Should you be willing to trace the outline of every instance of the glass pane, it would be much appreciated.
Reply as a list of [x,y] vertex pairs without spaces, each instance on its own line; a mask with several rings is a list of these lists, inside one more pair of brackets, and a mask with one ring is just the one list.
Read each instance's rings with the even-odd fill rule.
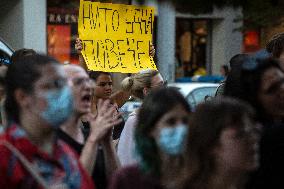
[[193,94],[192,96],[191,94],[186,97],[186,98],[191,107],[194,108],[196,106],[196,102],[193,96]]
[[79,0],[47,0],[47,45],[48,55],[52,56],[56,58],[63,63],[73,63],[78,64],[78,57],[74,47],[75,46],[75,42],[77,35],[78,12],[79,6]]
[[208,95],[213,97],[215,93],[216,89],[215,87],[203,87],[205,88],[200,88],[193,91],[192,94],[195,100],[196,100],[196,104],[203,102],[206,96]]
[[5,52],[0,49],[0,66],[3,65],[9,65],[10,63],[10,56]]
[[176,78],[198,75],[206,75],[206,51],[208,32],[208,20],[199,20],[189,19],[177,18],[176,23],[176,61],[175,65],[176,71]]

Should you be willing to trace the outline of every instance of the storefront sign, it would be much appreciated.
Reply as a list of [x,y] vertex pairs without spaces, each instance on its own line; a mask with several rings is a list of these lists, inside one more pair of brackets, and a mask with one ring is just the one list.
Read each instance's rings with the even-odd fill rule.
[[111,72],[132,73],[136,73],[141,70],[149,68],[156,69],[155,63],[149,55],[149,51],[152,38],[154,15],[154,9],[150,7],[129,5],[114,4],[108,3],[91,2],[87,0],[81,0],[80,5],[78,25],[79,36],[83,43],[83,48],[82,53],[89,70]]
[[259,50],[260,50],[261,46],[260,43],[260,35],[259,31],[255,30],[249,30],[244,32],[244,39],[243,43],[244,47],[244,52],[247,53],[253,53]]
[[[48,55],[52,56],[58,60],[62,63],[67,64],[69,63],[74,64],[79,64],[77,52],[74,47],[78,33],[77,26],[78,28],[78,18],[79,0],[77,7],[71,7],[70,4],[73,5],[75,0],[70,0],[67,5],[63,0],[56,8],[53,3],[53,6],[48,5],[47,14],[47,49]],[[53,1],[48,1],[48,4],[52,2]],[[63,5],[69,8],[62,7]]]
[[53,13],[47,15],[49,16],[47,18],[48,24],[69,24],[76,23],[77,25],[78,19],[76,14],[51,14]]

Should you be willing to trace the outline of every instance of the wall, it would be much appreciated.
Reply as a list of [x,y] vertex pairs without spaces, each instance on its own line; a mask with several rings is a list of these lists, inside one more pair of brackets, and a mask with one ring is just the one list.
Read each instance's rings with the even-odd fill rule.
[[226,8],[222,10],[215,10],[215,16],[218,18],[213,19],[212,28],[212,49],[211,53],[212,61],[212,74],[220,74],[220,68],[222,64],[228,64],[231,57],[242,52],[242,46],[243,36],[241,32],[236,30],[242,26],[242,22],[235,23],[234,20],[237,16],[241,14],[241,9]]
[[23,2],[19,0],[15,1],[3,0],[1,0],[0,5],[1,9],[0,14],[0,37],[11,46],[11,47],[15,49],[22,48],[23,46]]
[[13,1],[9,0],[1,0],[0,7],[1,7],[0,20],[0,35],[11,47],[15,49],[24,48],[32,48],[39,52],[46,53],[46,0],[17,0]]

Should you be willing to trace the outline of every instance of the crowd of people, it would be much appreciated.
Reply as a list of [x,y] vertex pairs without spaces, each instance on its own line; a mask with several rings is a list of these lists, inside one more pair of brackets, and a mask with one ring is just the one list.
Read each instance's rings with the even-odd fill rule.
[[[221,83],[215,97],[200,104],[193,111],[183,95],[176,88],[166,87],[166,82],[157,70],[144,70],[126,77],[121,83],[121,90],[113,93],[112,73],[87,70],[83,59],[80,55],[80,65],[63,65],[53,58],[30,49],[18,49],[11,57],[12,64],[0,70],[1,129],[0,142],[0,188],[43,188],[47,189],[64,188],[133,189],[243,189],[284,188],[281,171],[284,167],[282,158],[284,154],[284,127],[283,123],[284,113],[284,34],[278,34],[267,45],[267,56],[259,57],[247,54],[236,54],[230,61],[230,71],[226,65],[226,80]],[[120,107],[131,97],[141,100],[142,105],[125,120],[119,111]],[[75,49],[80,53],[83,43],[78,38]],[[155,50],[152,45],[149,55],[154,57]]]

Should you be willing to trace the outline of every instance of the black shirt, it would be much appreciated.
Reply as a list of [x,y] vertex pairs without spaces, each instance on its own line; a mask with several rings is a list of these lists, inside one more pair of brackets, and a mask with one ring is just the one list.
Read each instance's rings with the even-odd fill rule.
[[[98,148],[97,156],[96,160],[95,165],[92,176],[94,182],[97,189],[105,189],[107,185],[105,169],[105,165],[103,149],[100,145]],[[71,137],[63,131],[60,129],[59,129],[57,134],[59,138],[69,145],[78,155],[80,155],[82,151],[84,145],[81,144],[76,141]],[[84,136],[85,134],[85,140],[86,138],[86,133],[83,129]]]
[[283,176],[284,164],[284,123],[263,123],[263,133],[260,142],[260,166],[257,171],[254,172],[246,188],[251,189],[256,189],[279,188],[284,188]]

